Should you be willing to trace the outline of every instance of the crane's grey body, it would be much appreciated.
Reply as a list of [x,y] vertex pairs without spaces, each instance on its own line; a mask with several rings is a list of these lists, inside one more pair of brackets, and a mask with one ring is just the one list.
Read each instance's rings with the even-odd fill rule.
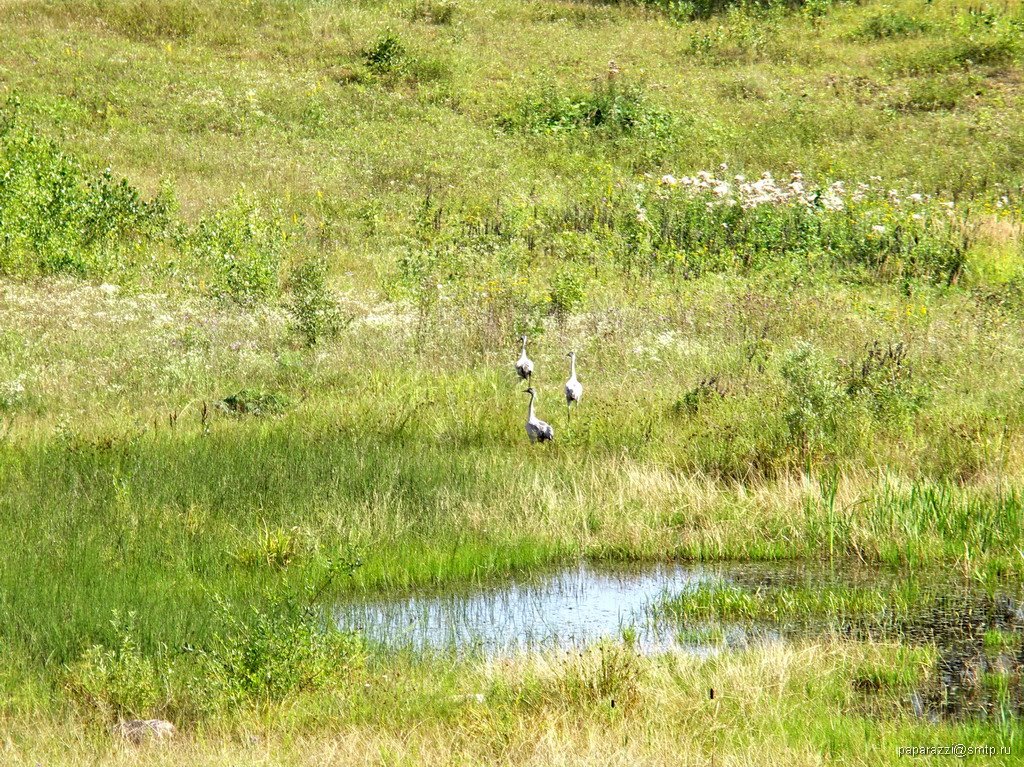
[[515,366],[517,373],[521,379],[529,381],[531,379],[533,370],[533,362],[528,358],[526,350],[527,338],[524,334],[521,338],[522,344],[522,349],[521,354]]
[[567,408],[571,418],[571,407],[574,403],[579,404],[583,395],[583,387],[577,378],[575,365],[576,361],[576,354],[574,350],[568,354],[570,361],[570,376],[565,385],[565,392]]
[[553,428],[547,423],[537,418],[535,414],[534,403],[536,394],[532,387],[524,391],[529,394],[530,398],[526,428],[527,435],[532,443],[551,441],[554,439],[554,435]]

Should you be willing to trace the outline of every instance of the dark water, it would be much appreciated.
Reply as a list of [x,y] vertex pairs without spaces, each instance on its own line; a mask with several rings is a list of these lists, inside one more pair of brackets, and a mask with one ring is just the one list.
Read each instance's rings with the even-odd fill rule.
[[338,625],[363,632],[373,642],[388,648],[464,654],[502,655],[553,648],[574,649],[602,640],[627,641],[640,652],[682,651],[702,656],[809,637],[867,639],[937,647],[939,658],[927,684],[905,702],[920,716],[930,718],[971,715],[1017,716],[1024,712],[1024,607],[1019,586],[987,592],[961,579],[938,575],[914,584],[910,606],[863,615],[806,616],[781,622],[672,618],[656,608],[671,598],[699,588],[733,587],[763,593],[774,589],[835,587],[897,592],[904,574],[859,568],[840,569],[786,565],[656,565],[612,568],[581,564],[553,572],[486,586],[352,601],[337,606]]

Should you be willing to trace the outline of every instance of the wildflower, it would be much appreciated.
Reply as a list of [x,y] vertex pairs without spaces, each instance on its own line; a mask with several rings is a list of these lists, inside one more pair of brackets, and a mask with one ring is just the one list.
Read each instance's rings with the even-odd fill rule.
[[886,227],[882,225],[872,225],[872,232],[879,235],[886,233]]
[[679,183],[677,179],[670,174],[665,174],[661,179],[661,184],[668,186],[675,186]]

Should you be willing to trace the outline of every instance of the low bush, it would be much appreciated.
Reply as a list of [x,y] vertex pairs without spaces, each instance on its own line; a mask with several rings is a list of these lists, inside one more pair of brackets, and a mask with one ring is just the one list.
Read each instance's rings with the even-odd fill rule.
[[199,286],[212,295],[231,299],[244,304],[252,304],[275,297],[279,290],[279,276],[285,237],[279,211],[274,208],[268,209],[245,197],[239,197],[232,206],[201,219],[195,228],[184,238],[183,249],[203,271]]
[[925,33],[930,30],[931,25],[922,20],[898,10],[886,9],[865,19],[855,32],[854,37],[859,39],[880,40],[891,38],[906,37]]
[[135,638],[135,614],[123,617],[116,613],[111,623],[118,642],[112,647],[97,645],[89,647],[78,662],[68,667],[66,674],[66,682],[72,698],[103,719],[111,721],[120,718],[141,718],[153,715],[167,699],[168,691],[154,659],[143,654]]
[[326,261],[319,258],[309,258],[300,263],[294,270],[289,280],[290,296],[287,307],[291,316],[293,329],[306,345],[311,347],[323,340],[333,338],[352,319],[343,315],[342,309],[328,286],[328,270]]
[[640,85],[620,82],[615,73],[610,72],[608,76],[600,79],[588,90],[565,91],[549,86],[524,99],[514,111],[501,117],[498,123],[506,130],[542,134],[554,134],[585,130],[607,136],[641,133],[653,137],[667,137],[672,130],[673,118],[667,111],[652,103]]
[[19,101],[12,96],[0,116],[0,274],[23,276],[65,273],[85,278],[133,271],[150,257],[144,250],[163,239],[169,230],[172,201],[168,193],[146,200],[124,180],[115,179],[109,169],[97,173],[89,171],[55,144],[18,122]]
[[310,609],[289,605],[278,611],[253,610],[243,617],[237,617],[230,606],[222,605],[228,627],[213,639],[209,646],[198,653],[203,677],[216,701],[237,706],[259,701],[279,701],[291,694],[312,691],[335,685],[343,685],[351,674],[364,666],[366,658],[365,643],[359,636],[336,629],[327,616]]

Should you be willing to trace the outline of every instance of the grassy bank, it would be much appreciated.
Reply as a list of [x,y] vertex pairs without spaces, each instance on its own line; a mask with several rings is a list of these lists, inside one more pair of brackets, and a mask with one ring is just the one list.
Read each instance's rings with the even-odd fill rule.
[[908,697],[930,672],[930,653],[877,645],[825,644],[779,647],[701,660],[690,656],[638,657],[619,647],[600,647],[580,656],[544,656],[479,666],[394,662],[370,675],[355,675],[329,695],[294,697],[286,707],[208,723],[175,744],[142,750],[112,744],[104,732],[76,718],[59,723],[45,716],[11,730],[2,753],[13,766],[37,762],[134,764],[142,754],[148,763],[212,765],[245,763],[273,765],[302,763],[481,764],[604,764],[625,759],[640,764],[745,763],[780,760],[802,765],[819,764],[823,756],[852,764],[902,764],[901,747],[950,743],[994,748],[991,755],[970,757],[980,764],[1012,764],[1021,745],[1019,720],[925,723],[909,714]]

